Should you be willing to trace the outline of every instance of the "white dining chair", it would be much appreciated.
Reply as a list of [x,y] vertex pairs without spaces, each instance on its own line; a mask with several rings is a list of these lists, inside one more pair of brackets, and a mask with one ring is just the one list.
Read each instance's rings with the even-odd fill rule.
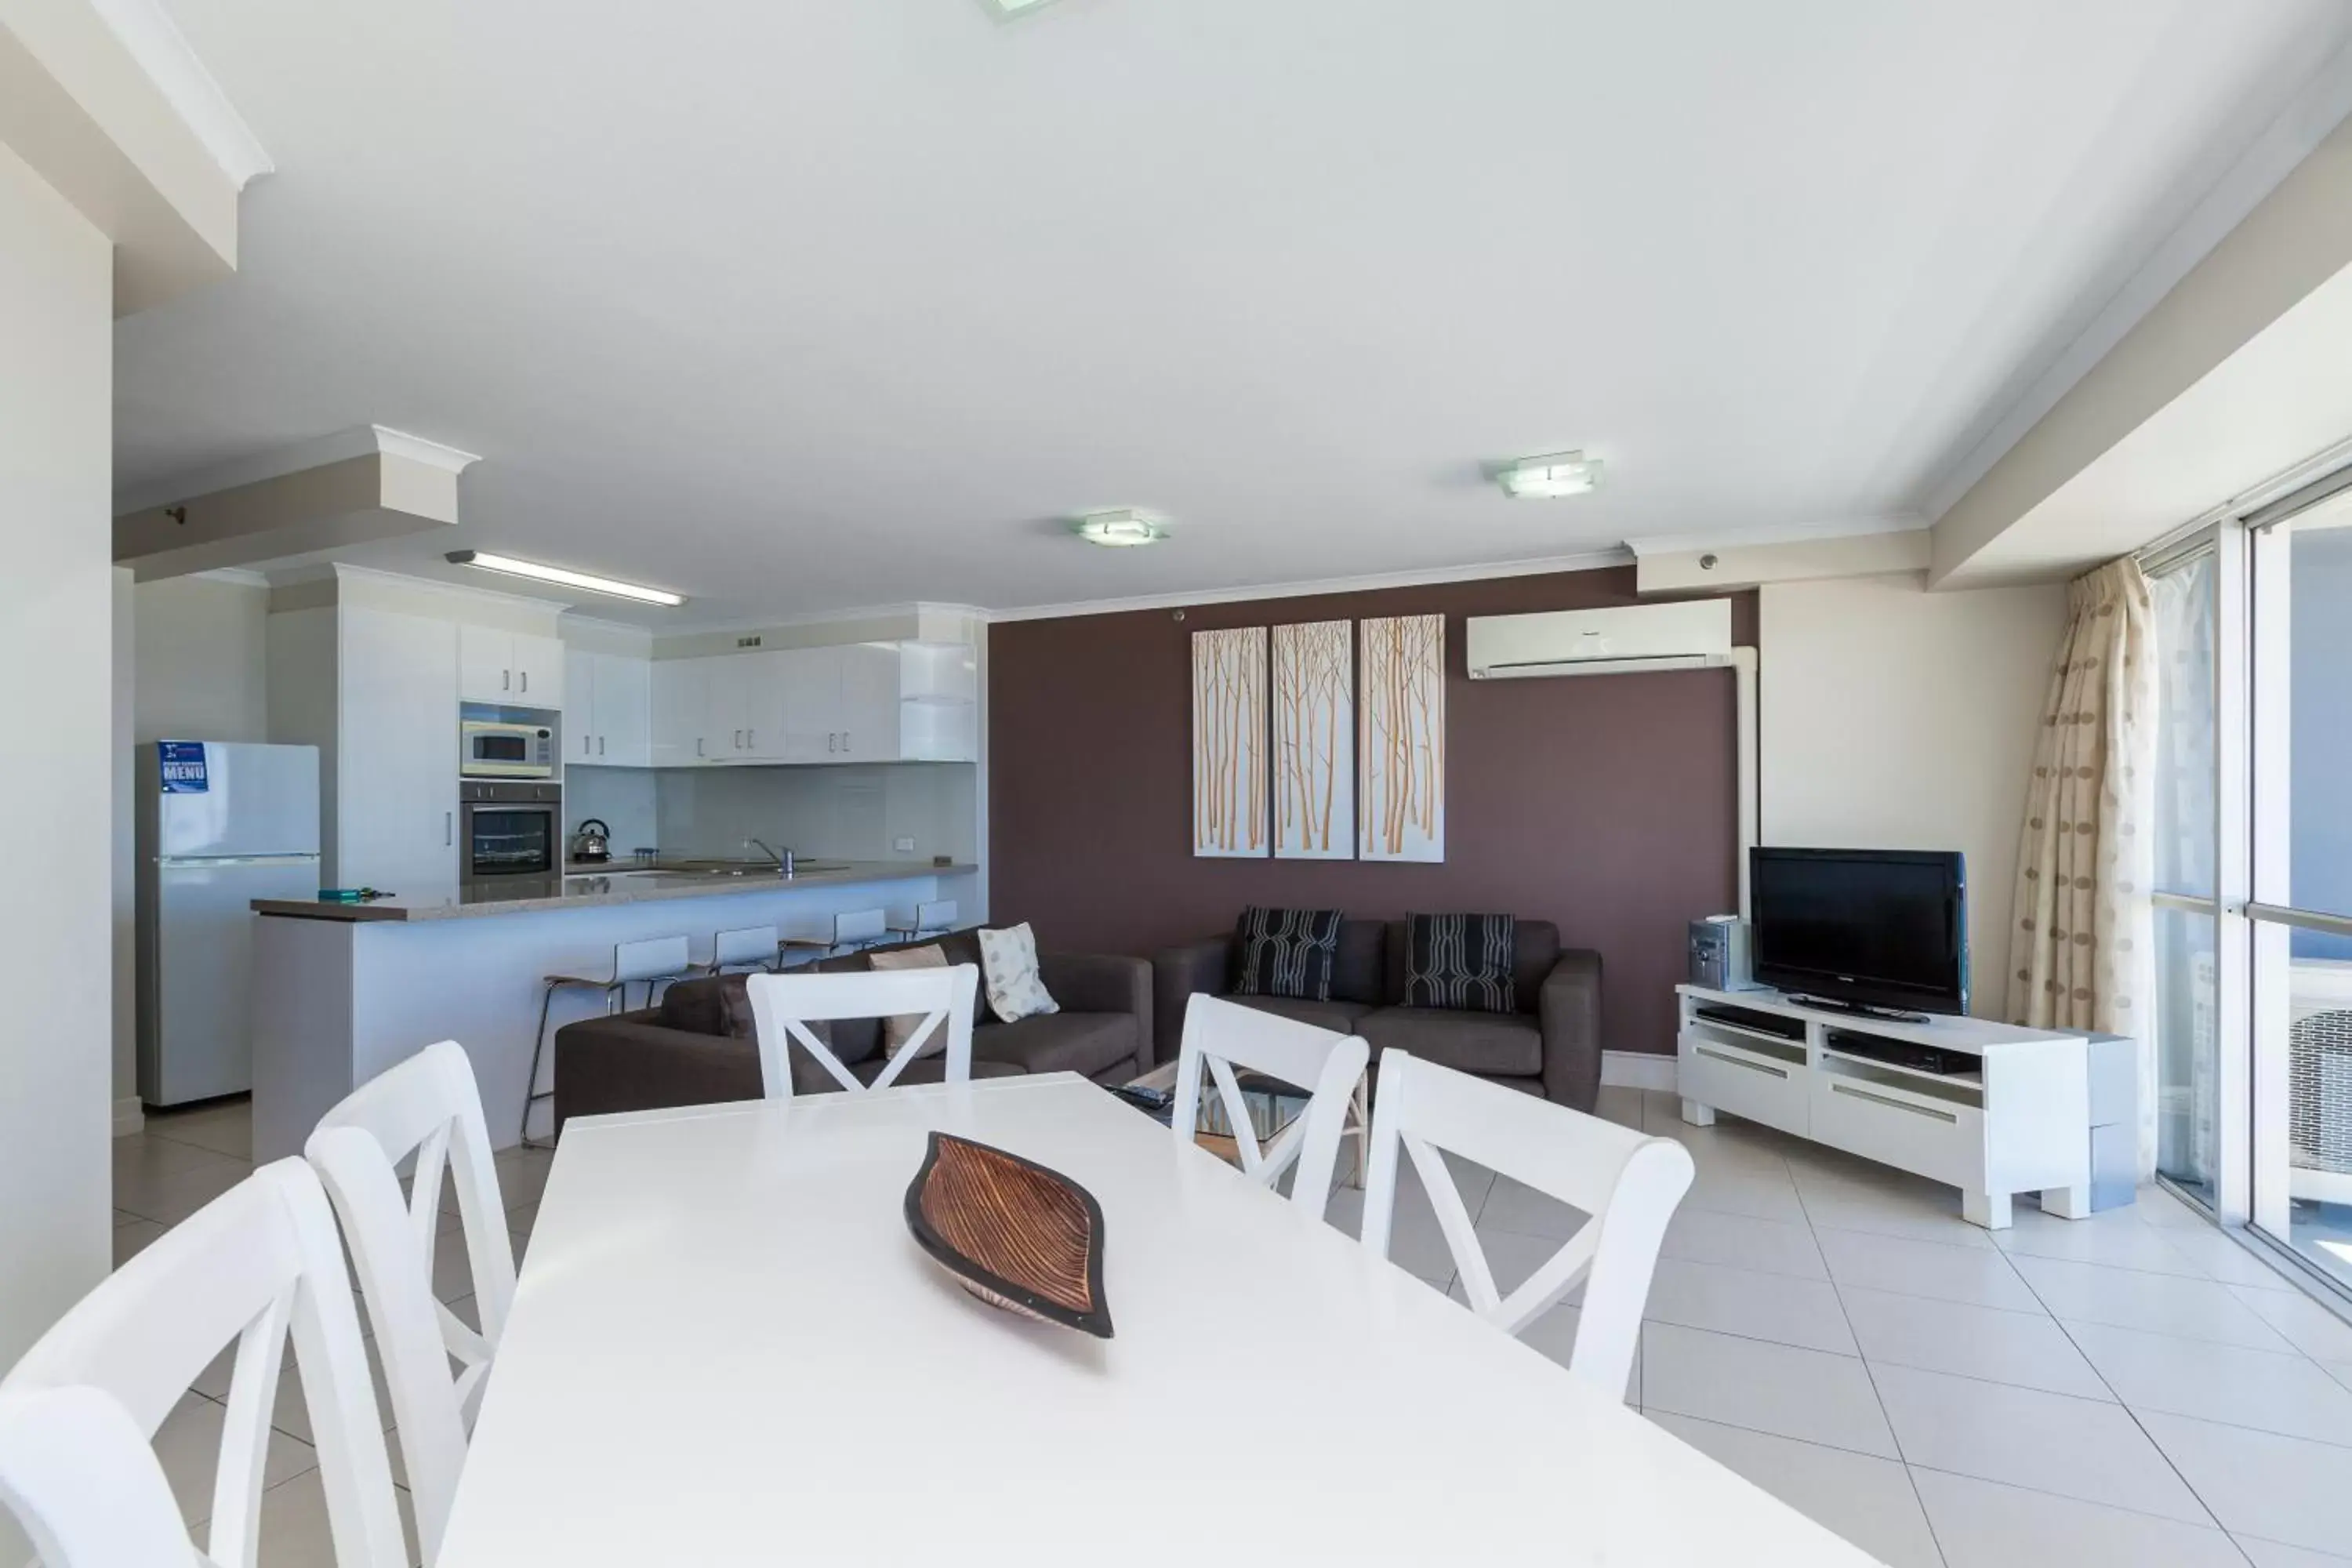
[[[1196,1142],[1204,1076],[1213,1082],[1231,1129],[1244,1173],[1271,1188],[1295,1164],[1290,1200],[1319,1216],[1328,1200],[1339,1147],[1352,1113],[1359,1118],[1355,1135],[1363,1137],[1360,1097],[1370,1049],[1365,1040],[1197,993],[1187,1003],[1171,1121],[1180,1142]],[[1306,1110],[1267,1146],[1261,1148],[1235,1067],[1312,1091]]]
[[[756,974],[748,977],[747,991],[752,1010],[766,1100],[785,1101],[793,1096],[791,1046],[798,1045],[848,1093],[888,1089],[940,1030],[945,1030],[944,1082],[963,1082],[971,1078],[971,1037],[979,970],[974,964],[870,973]],[[903,1016],[920,1019],[870,1083],[859,1079],[807,1025],[811,1022]]]
[[[341,1568],[403,1568],[408,1562],[379,1413],[335,1221],[317,1177],[304,1161],[288,1158],[267,1165],[150,1244],[67,1312],[24,1356],[0,1385],[0,1398],[87,1384],[110,1397],[150,1442],[176,1404],[226,1346],[236,1346],[203,1551],[218,1568],[255,1568],[273,1406],[289,1334],[311,1425],[335,1562]],[[149,1472],[136,1468],[121,1486],[135,1496]]]
[[[477,1082],[464,1047],[446,1039],[425,1048],[353,1091],[322,1118],[304,1148],[341,1220],[384,1371],[426,1564],[434,1561],[491,1365],[510,1309],[518,1278]],[[454,1184],[480,1330],[470,1328],[434,1295],[432,1281],[445,1168]],[[413,1177],[404,1200],[396,1168],[413,1156]]]
[[120,1568],[123,1565],[190,1563],[195,1554],[162,1466],[135,1423],[119,1403],[94,1386],[75,1385],[0,1395],[0,1514],[16,1519],[45,1568]]
[[[1647,1136],[1539,1098],[1390,1049],[1378,1061],[1372,1146],[1361,1227],[1362,1243],[1384,1258],[1388,1252],[1402,1149],[1411,1159],[1428,1194],[1473,1311],[1515,1335],[1582,1284],[1585,1289],[1568,1371],[1619,1399],[1630,1374],[1654,1265],[1666,1225],[1696,1175],[1689,1152],[1673,1139]],[[1559,1252],[1507,1297],[1501,1295],[1441,1150],[1453,1152],[1591,1215]]]

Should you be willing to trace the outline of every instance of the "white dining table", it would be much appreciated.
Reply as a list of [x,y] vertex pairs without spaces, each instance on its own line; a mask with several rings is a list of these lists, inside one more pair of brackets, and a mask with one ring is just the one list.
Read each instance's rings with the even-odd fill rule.
[[[562,1134],[443,1543],[439,1568],[678,1564],[1339,1563],[1799,1565],[1867,1563],[1856,1549],[1418,1280],[1079,1077],[1054,1075],[572,1120]],[[935,1129],[1001,1147],[1064,1173],[1098,1199],[1105,1221],[1104,1291],[1116,1331],[1107,1342],[1009,1314],[965,1293],[910,1238],[902,1205]]]

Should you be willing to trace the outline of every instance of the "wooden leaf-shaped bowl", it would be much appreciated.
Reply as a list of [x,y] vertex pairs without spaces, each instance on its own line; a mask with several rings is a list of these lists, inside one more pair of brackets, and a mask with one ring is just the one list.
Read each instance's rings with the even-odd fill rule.
[[934,1131],[922,1165],[905,1194],[905,1220],[919,1245],[976,1297],[1005,1310],[1107,1339],[1114,1332],[1102,1286],[1104,1215],[1092,1194],[1057,1173],[996,1148]]

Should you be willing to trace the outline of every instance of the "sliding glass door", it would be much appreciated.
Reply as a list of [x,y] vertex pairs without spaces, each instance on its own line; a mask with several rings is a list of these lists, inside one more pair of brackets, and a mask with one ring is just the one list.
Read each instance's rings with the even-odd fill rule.
[[2352,1288],[2352,488],[2304,505],[2281,504],[2276,520],[2249,519],[2252,573],[2252,900],[2247,908],[2252,947],[2253,1206],[2255,1225],[2347,1286]]

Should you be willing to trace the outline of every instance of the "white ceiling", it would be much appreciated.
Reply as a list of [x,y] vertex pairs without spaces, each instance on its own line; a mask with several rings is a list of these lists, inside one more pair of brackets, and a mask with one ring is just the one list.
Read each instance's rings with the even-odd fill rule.
[[[247,192],[239,277],[119,326],[117,477],[123,489],[370,422],[483,455],[463,479],[463,528],[352,552],[356,563],[440,574],[439,552],[469,544],[673,587],[695,597],[686,612],[609,612],[666,626],[926,599],[1006,607],[1570,555],[1637,538],[1832,526],[1912,514],[2352,29],[2338,0],[1799,0],[1612,4],[1582,0],[1072,0],[1004,25],[975,0],[669,0],[669,4],[168,0],[169,8],[278,165]],[[1482,461],[1576,446],[1606,460],[1602,489],[1579,500],[1513,503],[1479,478]],[[1121,504],[1164,510],[1177,536],[1152,550],[1098,551],[1067,538],[1057,517]]]

